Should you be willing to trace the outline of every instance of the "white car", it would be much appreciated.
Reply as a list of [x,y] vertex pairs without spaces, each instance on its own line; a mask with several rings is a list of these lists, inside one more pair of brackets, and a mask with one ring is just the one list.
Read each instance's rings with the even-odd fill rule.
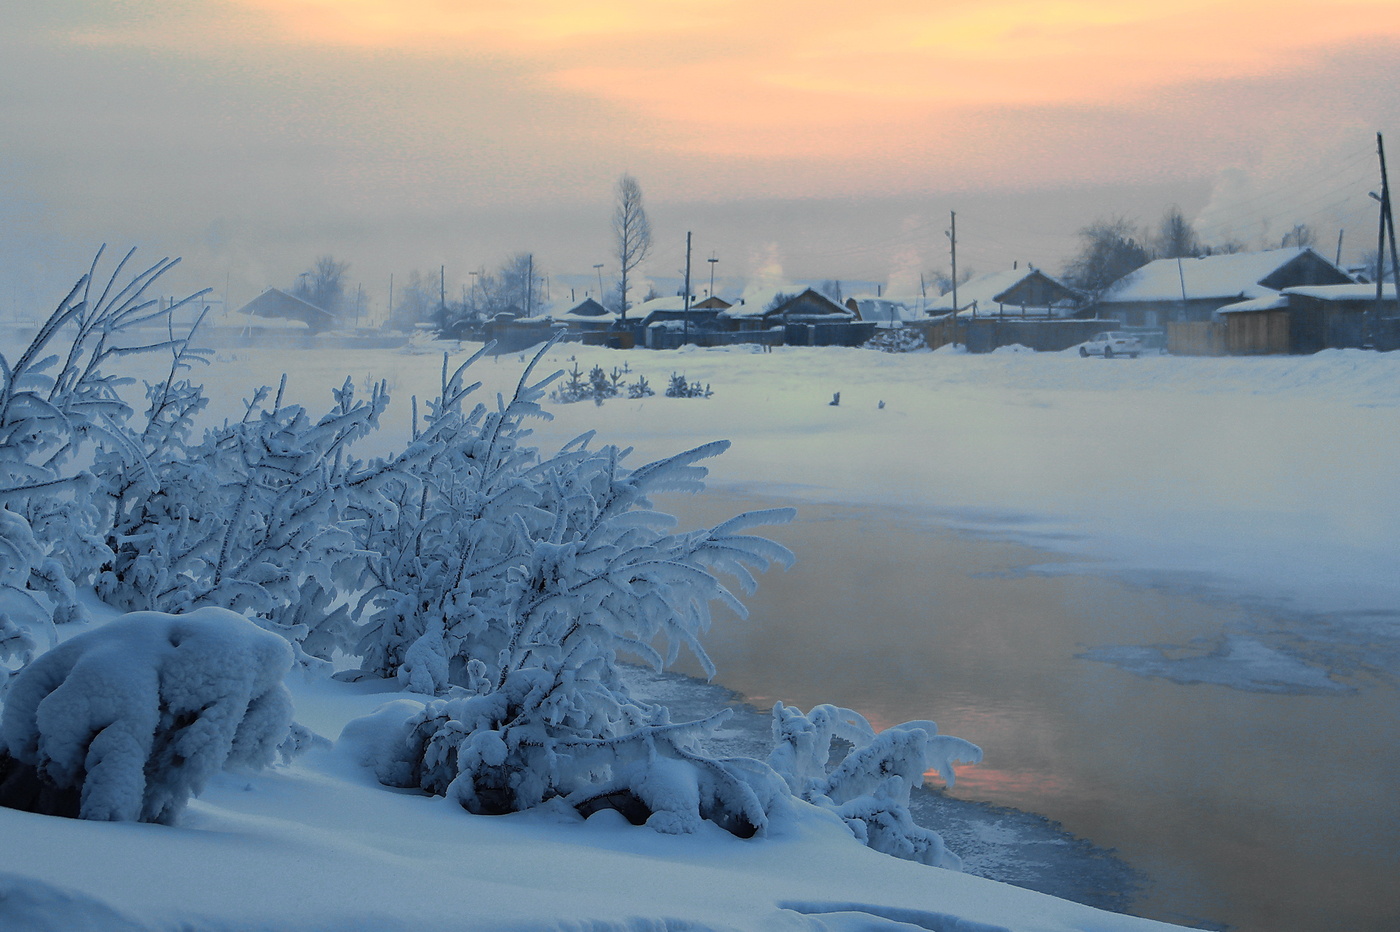
[[1105,358],[1112,358],[1116,356],[1127,356],[1135,359],[1143,350],[1143,345],[1137,337],[1127,332],[1114,331],[1096,334],[1088,341],[1079,346],[1080,356],[1101,355]]

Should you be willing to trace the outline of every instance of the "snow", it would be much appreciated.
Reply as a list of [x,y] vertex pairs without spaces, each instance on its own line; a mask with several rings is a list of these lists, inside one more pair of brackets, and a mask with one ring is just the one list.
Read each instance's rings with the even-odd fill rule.
[[[735,446],[714,464],[710,485],[786,501],[893,505],[930,514],[969,533],[1012,539],[1077,558],[1047,563],[1044,572],[1093,572],[1183,584],[1298,611],[1331,612],[1357,626],[1390,626],[1400,590],[1394,546],[1400,534],[1400,355],[1335,350],[1313,356],[1202,359],[1151,357],[1116,364],[1065,354],[878,353],[851,349],[620,351],[570,345],[553,348],[545,368],[629,366],[656,384],[672,371],[715,387],[711,399],[652,398],[555,407],[556,420],[538,426],[536,440],[549,449],[587,429],[637,448],[633,465],[723,436]],[[300,722],[331,741],[285,766],[253,776],[217,773],[175,826],[79,822],[0,808],[0,928],[9,929],[550,929],[1093,929],[1108,932],[1170,928],[887,856],[856,844],[839,815],[799,804],[754,839],[740,839],[706,822],[679,836],[631,826],[608,810],[583,821],[552,810],[497,817],[471,816],[450,800],[384,788],[366,766],[415,700],[377,681],[346,683],[308,679],[290,684]],[[222,349],[205,377],[219,417],[237,416],[252,387],[289,373],[288,395],[312,404],[344,380],[387,380],[394,398],[382,443],[392,444],[410,394],[432,396],[441,362],[389,351],[341,350],[331,353]],[[1189,658],[1192,668],[1160,666],[1183,659],[1151,647],[1099,648],[1095,659],[1195,681],[1326,691],[1330,680],[1273,646],[1241,636]],[[472,367],[487,399],[512,389],[521,366],[512,355]]]

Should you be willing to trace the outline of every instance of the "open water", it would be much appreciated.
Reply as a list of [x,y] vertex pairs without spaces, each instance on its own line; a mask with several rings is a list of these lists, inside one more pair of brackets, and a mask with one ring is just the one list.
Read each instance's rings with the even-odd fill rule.
[[[1044,815],[1082,839],[1111,850],[1142,879],[1130,897],[1106,903],[1135,914],[1194,926],[1255,932],[1392,931],[1400,927],[1400,696],[1396,681],[1400,618],[1292,617],[1266,606],[1232,604],[1168,578],[1130,582],[1079,572],[1069,558],[951,530],[937,516],[890,509],[801,504],[796,522],[763,532],[796,552],[798,565],[764,575],[747,621],[721,615],[704,642],[719,670],[716,681],[763,709],[777,699],[803,708],[827,701],[859,710],[878,726],[925,717],[985,749],[984,764],[960,768],[950,799],[988,802]],[[668,496],[657,505],[691,527],[783,502],[711,492],[698,496]]]

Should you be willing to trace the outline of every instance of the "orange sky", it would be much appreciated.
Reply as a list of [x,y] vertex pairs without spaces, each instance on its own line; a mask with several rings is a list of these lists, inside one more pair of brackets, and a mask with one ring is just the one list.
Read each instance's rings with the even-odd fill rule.
[[481,59],[498,62],[544,94],[575,95],[611,108],[617,119],[644,122],[656,143],[719,156],[789,157],[821,141],[832,158],[861,154],[852,127],[871,132],[946,125],[966,111],[985,108],[1139,106],[1184,85],[1260,77],[1307,68],[1317,56],[1358,45],[1400,41],[1400,5],[1390,0],[1173,0],[998,0],[943,2],[888,0],[855,5],[847,0],[663,0],[463,2],[450,0],[224,0],[160,19],[79,27],[72,33],[88,42],[162,46],[199,44],[220,55],[269,46],[439,59]]
[[[0,246],[54,238],[175,240],[167,249],[188,254],[191,239],[218,264],[242,263],[271,281],[309,252],[377,253],[388,267],[456,261],[462,251],[485,263],[515,248],[541,249],[552,266],[592,268],[614,180],[624,170],[639,176],[667,240],[683,241],[695,212],[666,212],[666,204],[722,205],[776,199],[841,202],[826,243],[806,218],[802,244],[776,240],[788,226],[770,211],[761,237],[753,220],[716,212],[708,241],[753,257],[753,267],[800,253],[832,274],[870,276],[895,263],[914,270],[942,246],[942,223],[964,193],[997,193],[1011,221],[967,216],[968,257],[983,269],[1022,260],[1055,265],[1096,212],[1126,212],[1149,224],[1173,199],[1208,222],[1215,237],[1264,242],[1297,219],[1315,223],[1331,238],[1345,224],[1359,238],[1377,130],[1400,130],[1400,4],[1392,0],[1173,0],[872,0],[661,0],[464,2],[460,0],[69,0],[11,10],[0,38],[0,221]],[[1084,190],[1083,209],[1041,216],[1006,201],[1020,192]],[[549,216],[560,205],[600,219],[596,229]],[[859,205],[871,197],[886,201],[880,220]]]

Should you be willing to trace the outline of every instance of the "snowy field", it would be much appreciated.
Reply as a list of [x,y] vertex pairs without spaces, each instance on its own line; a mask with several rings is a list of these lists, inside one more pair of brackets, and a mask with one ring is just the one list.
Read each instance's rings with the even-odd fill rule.
[[[596,428],[599,441],[635,446],[633,465],[721,437],[735,445],[712,465],[712,487],[785,502],[891,505],[932,515],[963,531],[1021,542],[1076,559],[1047,562],[1045,572],[1093,572],[1177,586],[1329,621],[1317,650],[1361,642],[1395,649],[1400,588],[1400,356],[1346,351],[1301,358],[1084,360],[1073,354],[1000,353],[978,357],[946,352],[893,356],[849,349],[615,351],[568,346],[552,349],[541,368],[626,367],[658,388],[657,397],[555,406],[535,437],[545,449]],[[836,819],[799,806],[781,817],[765,837],[742,841],[711,827],[679,839],[631,827],[609,812],[572,822],[544,812],[492,818],[470,816],[446,801],[381,787],[361,765],[374,729],[346,725],[394,697],[367,685],[324,682],[292,682],[298,720],[331,741],[286,767],[249,777],[221,775],[176,827],[75,822],[0,809],[0,927],[19,930],[226,929],[891,929],[1136,930],[1166,926],[1094,910],[989,881],[889,858],[858,845]],[[385,350],[287,351],[223,347],[204,376],[219,416],[236,416],[251,387],[288,375],[288,395],[318,411],[347,376],[360,386],[385,379],[395,400],[378,442],[387,448],[405,436],[409,395],[433,395],[442,357]],[[1245,689],[1318,691],[1337,681],[1304,651],[1281,652],[1264,637],[1238,639],[1224,657],[1200,658],[1133,644],[1101,659],[1150,676],[1231,684]],[[511,390],[521,371],[518,356],[477,363],[484,397]],[[707,399],[672,399],[659,394],[673,371],[713,388]],[[450,347],[454,366],[473,347]]]

